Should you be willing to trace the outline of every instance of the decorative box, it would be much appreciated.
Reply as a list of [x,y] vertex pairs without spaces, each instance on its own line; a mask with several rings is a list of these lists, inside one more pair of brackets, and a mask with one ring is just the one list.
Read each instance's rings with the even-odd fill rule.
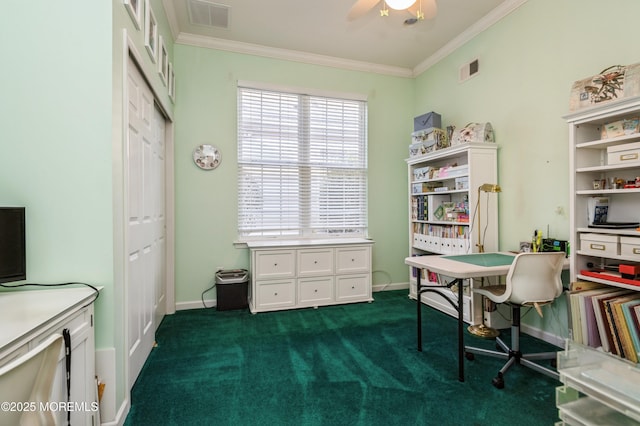
[[615,235],[592,233],[584,233],[580,235],[580,250],[586,253],[597,255],[620,255],[620,247],[619,236]]
[[414,132],[417,131],[432,128],[441,128],[441,117],[439,113],[433,112],[429,112],[422,115],[418,116],[414,118]]
[[608,165],[619,164],[636,162],[640,162],[640,142],[635,142],[622,145],[611,146],[607,147]]
[[603,126],[601,134],[601,139],[614,138],[632,134],[639,132],[640,128],[640,119],[636,117],[631,119],[618,120],[613,122],[607,123]]
[[640,63],[625,66],[616,65],[603,70],[598,74],[574,82],[571,90],[569,110],[574,111],[584,108],[621,99],[640,95]]
[[422,155],[427,153],[432,152],[436,149],[436,141],[434,140],[427,141],[411,144],[409,148],[409,153],[411,157],[416,156]]
[[633,258],[637,261],[640,261],[640,238],[636,237],[630,237],[620,236],[620,255],[628,257]]
[[454,146],[465,143],[476,142],[494,142],[494,134],[491,123],[488,122],[484,123],[470,123],[460,130],[454,130],[451,139],[451,145]]

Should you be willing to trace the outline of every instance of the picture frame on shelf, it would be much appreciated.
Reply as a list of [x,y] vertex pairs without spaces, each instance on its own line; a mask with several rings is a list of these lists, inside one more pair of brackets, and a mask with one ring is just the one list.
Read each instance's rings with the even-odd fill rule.
[[168,74],[168,93],[171,100],[171,101],[175,103],[175,76],[173,67],[172,63],[169,63]]
[[169,62],[168,53],[162,36],[160,34],[158,45],[158,72],[164,85],[167,86],[168,72],[168,68]]
[[148,53],[153,63],[156,63],[157,59],[158,33],[158,27],[156,18],[154,13],[150,5],[149,0],[145,0],[145,46]]
[[123,0],[123,3],[133,22],[136,29],[140,30],[141,26],[142,16],[142,0]]

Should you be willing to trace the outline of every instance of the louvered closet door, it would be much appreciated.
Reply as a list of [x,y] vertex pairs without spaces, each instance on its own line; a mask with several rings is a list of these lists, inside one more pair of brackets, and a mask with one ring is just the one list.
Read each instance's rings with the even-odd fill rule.
[[164,271],[166,247],[165,214],[165,173],[164,118],[154,103],[154,97],[135,64],[130,60],[128,66],[128,133],[125,160],[126,209],[127,225],[127,263],[126,284],[127,342],[129,362],[129,387],[133,385],[154,344],[156,328],[165,312],[164,308],[166,281]]

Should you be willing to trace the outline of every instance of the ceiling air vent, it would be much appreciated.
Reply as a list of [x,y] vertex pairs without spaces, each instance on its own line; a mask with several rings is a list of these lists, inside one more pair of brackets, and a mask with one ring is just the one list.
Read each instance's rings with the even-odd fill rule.
[[459,75],[459,82],[463,82],[478,74],[479,70],[479,59],[475,59],[470,62],[465,64],[460,68]]
[[202,0],[189,0],[188,3],[189,18],[191,24],[205,26],[228,29],[229,17],[229,6],[214,3]]

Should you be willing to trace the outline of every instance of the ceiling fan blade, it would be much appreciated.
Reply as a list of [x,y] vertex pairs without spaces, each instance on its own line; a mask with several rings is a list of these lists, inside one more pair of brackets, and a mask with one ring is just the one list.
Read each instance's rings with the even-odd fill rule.
[[348,13],[347,18],[350,21],[354,20],[362,16],[371,10],[375,6],[381,1],[379,0],[357,0]]
[[408,10],[413,16],[417,16],[421,8],[425,19],[433,19],[437,14],[437,5],[436,0],[417,0]]

